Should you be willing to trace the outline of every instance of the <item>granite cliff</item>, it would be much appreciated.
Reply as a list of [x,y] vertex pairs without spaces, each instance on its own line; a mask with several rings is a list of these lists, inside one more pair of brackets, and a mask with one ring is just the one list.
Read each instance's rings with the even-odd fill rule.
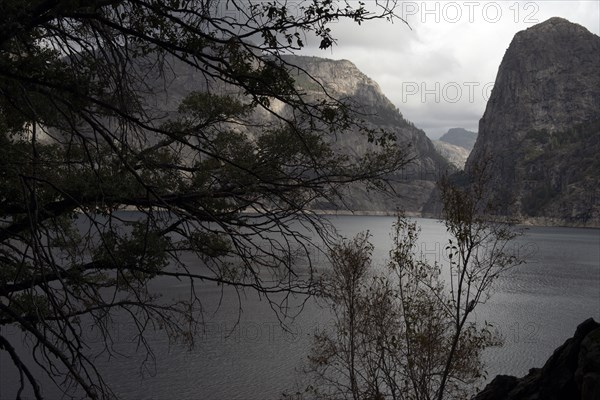
[[464,147],[455,145],[439,140],[434,140],[433,143],[436,150],[441,155],[453,165],[459,169],[464,169],[467,160],[469,155],[469,150],[465,149]]
[[600,161],[597,155],[600,151],[600,38],[583,27],[561,18],[553,18],[516,34],[506,53],[499,68],[494,88],[479,126],[479,136],[466,165],[467,172],[473,172],[477,165],[488,164],[491,174],[490,196],[501,208],[501,212],[524,219],[535,218],[541,222],[563,223],[577,225],[597,225],[600,221],[599,189],[600,185]]
[[[328,95],[351,104],[353,109],[357,111],[368,127],[377,130],[382,129],[394,135],[398,143],[405,145],[414,159],[404,170],[391,177],[391,186],[395,194],[391,196],[382,195],[375,192],[369,192],[363,185],[354,185],[349,190],[345,202],[351,209],[359,211],[393,212],[400,208],[413,213],[421,213],[423,208],[435,186],[437,179],[443,172],[454,169],[436,150],[432,142],[427,138],[426,134],[404,118],[401,113],[382,92],[378,84],[363,73],[351,62],[346,60],[333,60],[314,57],[288,56],[284,59],[298,69],[292,68],[292,75],[307,96],[318,99],[323,95],[322,90],[311,79],[307,79],[307,74],[321,83]],[[336,145],[341,151],[349,153],[364,151],[364,142],[357,131],[351,131],[336,138]],[[337,204],[322,204],[323,208],[338,208]]]
[[[382,129],[394,135],[397,142],[407,146],[414,161],[403,170],[390,177],[393,194],[385,194],[367,189],[365,185],[352,185],[344,196],[344,204],[315,203],[314,207],[320,209],[335,209],[348,208],[354,211],[373,212],[393,212],[400,208],[412,213],[420,213],[435,186],[436,179],[445,171],[452,168],[448,163],[436,150],[424,132],[405,119],[400,112],[383,93],[377,83],[365,75],[352,62],[345,60],[333,60],[315,57],[297,56],[283,56],[284,61],[289,64],[290,72],[300,90],[304,93],[307,101],[318,101],[328,95],[349,104],[365,122],[367,127],[377,130]],[[205,80],[195,70],[176,60],[169,60],[170,74],[165,77],[156,77],[156,83],[148,82],[154,95],[146,101],[167,114],[175,111],[180,101],[190,92],[207,90]],[[355,128],[335,137],[335,146],[339,151],[349,154],[365,152],[366,141]],[[254,117],[258,122],[274,117],[265,110],[257,110]],[[279,113],[290,113],[281,102],[273,100],[270,106]],[[212,91],[231,94],[232,88],[222,87],[211,87]],[[165,81],[169,84],[162,88]]]

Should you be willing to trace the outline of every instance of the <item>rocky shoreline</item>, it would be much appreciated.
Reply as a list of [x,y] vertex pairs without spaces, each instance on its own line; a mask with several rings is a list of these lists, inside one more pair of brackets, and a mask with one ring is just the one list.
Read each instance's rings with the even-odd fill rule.
[[490,382],[482,392],[481,392],[471,400],[600,400],[600,324],[590,318],[579,325],[573,337],[569,339],[561,346],[557,348],[542,368],[532,368],[526,376],[519,378],[513,376],[499,375]]
[[[516,220],[517,225],[525,227],[558,227],[579,228],[600,229],[600,221],[595,220],[582,222],[580,221],[572,221],[556,218],[527,217]],[[393,217],[398,215],[398,211],[367,211],[333,210],[309,210],[318,215],[349,216],[389,216]],[[431,213],[408,212],[404,212],[404,215],[413,218],[438,219],[442,218]]]
[[581,228],[600,229],[600,221],[587,221],[583,222],[579,221],[570,221],[562,219],[556,218],[528,217],[519,221],[519,225],[527,226],[548,227],[562,227]]

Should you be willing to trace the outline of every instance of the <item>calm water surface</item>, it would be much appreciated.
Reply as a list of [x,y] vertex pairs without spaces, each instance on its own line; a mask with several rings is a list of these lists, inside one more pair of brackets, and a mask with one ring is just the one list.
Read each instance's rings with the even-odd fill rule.
[[[285,321],[288,331],[284,331],[268,303],[251,292],[242,295],[241,304],[243,311],[240,316],[237,294],[232,291],[222,292],[218,286],[206,285],[200,288],[206,303],[206,328],[196,339],[196,346],[190,351],[180,345],[167,345],[164,337],[159,332],[149,338],[155,349],[155,362],[144,362],[144,357],[135,354],[135,343],[131,343],[130,328],[125,324],[117,326],[116,339],[113,349],[129,356],[101,360],[100,367],[116,393],[127,399],[278,399],[283,391],[306,387],[302,371],[314,330],[328,328],[329,314],[313,300],[307,301],[300,315]],[[527,264],[512,270],[498,280],[494,296],[477,310],[477,320],[491,322],[504,337],[505,346],[488,350],[485,355],[490,378],[499,373],[524,376],[530,367],[540,367],[556,347],[573,334],[577,324],[590,317],[600,320],[600,229],[546,228],[529,228],[519,240],[519,248],[526,252]],[[343,236],[350,237],[361,231],[369,229],[375,246],[374,259],[378,265],[384,266],[391,243],[392,217],[350,216],[331,219]],[[442,224],[434,220],[418,219],[421,228],[420,251],[431,260],[444,261],[443,248],[448,238]],[[16,376],[5,353],[0,353],[0,399],[13,398]],[[159,288],[167,296],[185,292],[187,283],[158,282]],[[292,299],[291,304],[302,304],[304,299]],[[55,398],[57,392],[49,391],[48,398]],[[4,330],[3,334],[19,334]]]

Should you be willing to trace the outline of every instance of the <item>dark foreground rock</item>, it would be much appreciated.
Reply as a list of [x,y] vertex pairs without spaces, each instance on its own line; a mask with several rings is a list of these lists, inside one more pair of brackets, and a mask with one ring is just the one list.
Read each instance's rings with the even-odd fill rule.
[[589,318],[578,326],[574,336],[557,349],[541,369],[532,369],[526,377],[519,378],[502,375],[498,376],[481,392],[471,400],[600,400],[600,324]]

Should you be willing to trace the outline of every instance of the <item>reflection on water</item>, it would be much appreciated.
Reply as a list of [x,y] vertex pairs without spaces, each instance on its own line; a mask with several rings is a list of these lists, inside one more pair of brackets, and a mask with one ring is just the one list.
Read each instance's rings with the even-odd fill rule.
[[590,316],[600,321],[600,230],[563,228],[530,228],[520,241],[534,244],[537,251],[528,258],[527,264],[508,272],[505,276],[500,278],[495,296],[479,312],[498,324],[507,342],[503,348],[489,351],[489,370],[495,374],[507,371],[512,374],[523,375],[532,367],[541,367],[551,354],[553,350],[574,334],[577,325]]
[[[207,284],[198,288],[205,300],[206,329],[196,337],[196,346],[190,351],[182,345],[168,345],[160,332],[148,338],[155,349],[155,362],[143,362],[145,357],[135,354],[135,343],[131,342],[131,326],[117,324],[113,349],[130,357],[101,358],[100,365],[106,379],[123,398],[164,399],[170,398],[187,399],[278,399],[284,390],[304,388],[302,369],[315,329],[327,329],[329,320],[328,313],[312,299],[307,302],[301,298],[291,299],[289,314],[297,316],[285,320],[287,331],[283,330],[269,303],[252,292],[242,293],[240,299],[235,291]],[[519,249],[526,249],[527,264],[512,270],[498,280],[494,297],[477,310],[476,319],[491,322],[505,338],[505,347],[487,350],[486,357],[490,377],[498,373],[524,375],[532,367],[541,367],[552,351],[574,333],[577,324],[590,316],[600,321],[600,230],[560,228],[530,228],[519,240]],[[395,218],[383,217],[354,216],[350,217],[332,217],[332,221],[346,238],[369,229],[375,246],[374,261],[383,268],[391,243],[391,228]],[[443,225],[434,220],[418,219],[421,229],[420,251],[430,260],[444,261],[443,249],[447,238]],[[13,397],[16,376],[5,353],[0,353],[0,398]],[[156,282],[157,288],[167,296],[175,296],[188,290],[185,282]],[[3,328],[2,334],[19,335]],[[304,305],[302,312],[297,315],[297,305]],[[52,399],[57,392],[48,392],[48,397]]]

